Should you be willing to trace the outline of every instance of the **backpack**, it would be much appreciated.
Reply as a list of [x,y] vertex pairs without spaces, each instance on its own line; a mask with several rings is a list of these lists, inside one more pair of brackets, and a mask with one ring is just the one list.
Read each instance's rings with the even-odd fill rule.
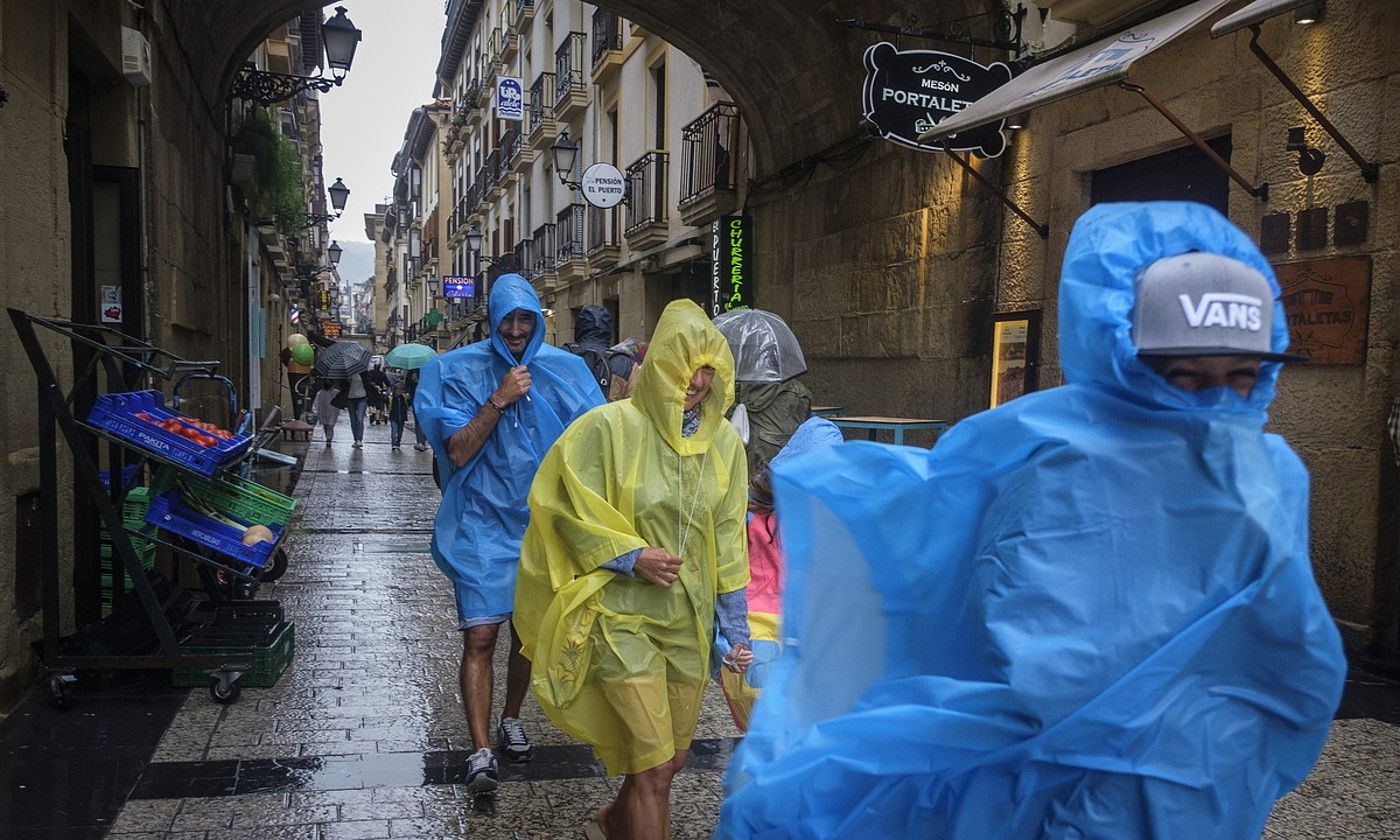
[[606,400],[610,402],[625,398],[629,395],[628,390],[629,378],[622,378],[611,371],[611,361],[618,356],[628,358],[635,370],[635,362],[630,354],[620,351],[610,349],[601,353],[594,349],[566,343],[564,349],[583,358]]

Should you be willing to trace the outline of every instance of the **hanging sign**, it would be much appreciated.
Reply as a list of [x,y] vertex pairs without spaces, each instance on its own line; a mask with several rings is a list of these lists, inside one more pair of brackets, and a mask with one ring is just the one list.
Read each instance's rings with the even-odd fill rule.
[[469,299],[474,298],[475,278],[471,276],[464,276],[450,275],[442,277],[443,287],[443,296],[450,299]]
[[[929,50],[899,51],[892,43],[880,42],[868,48],[863,59],[867,70],[862,98],[864,116],[873,124],[881,137],[895,143],[924,151],[943,151],[942,143],[925,145],[919,142],[918,136],[1012,79],[1011,69],[1002,62],[983,65],[953,54]],[[949,148],[955,151],[973,151],[984,157],[996,157],[1004,151],[1007,140],[1002,132],[1004,119],[949,137]]]
[[327,338],[340,338],[342,334],[342,322],[335,320],[321,322],[321,333]]
[[712,223],[711,310],[712,317],[731,310],[751,306],[753,294],[752,288],[753,268],[752,220],[750,216],[734,215],[721,217]]
[[497,78],[496,87],[495,104],[496,118],[504,120],[523,121],[523,86],[520,77],[502,76]]
[[123,319],[123,310],[120,285],[102,285],[101,290],[101,323],[121,323]]
[[1291,341],[1287,352],[1308,355],[1310,364],[1327,365],[1364,365],[1367,346],[1371,266],[1370,256],[1357,256],[1322,259],[1274,266],[1279,284]]
[[581,180],[581,191],[586,201],[593,206],[606,209],[616,206],[623,200],[626,190],[626,184],[623,174],[614,166],[608,163],[601,162],[592,164],[584,173]]

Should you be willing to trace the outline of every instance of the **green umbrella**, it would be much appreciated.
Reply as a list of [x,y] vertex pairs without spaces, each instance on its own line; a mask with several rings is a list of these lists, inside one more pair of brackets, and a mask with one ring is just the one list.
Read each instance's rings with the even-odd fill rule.
[[396,346],[385,356],[385,364],[390,367],[405,369],[417,369],[421,367],[437,355],[433,349],[425,345],[416,343],[409,343]]

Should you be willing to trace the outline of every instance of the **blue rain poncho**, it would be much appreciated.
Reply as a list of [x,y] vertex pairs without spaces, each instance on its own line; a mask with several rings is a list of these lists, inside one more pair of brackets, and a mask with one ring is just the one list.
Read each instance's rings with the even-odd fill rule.
[[[604,401],[598,387],[582,358],[544,344],[545,322],[535,291],[521,275],[506,274],[491,284],[488,312],[491,338],[441,355],[423,367],[414,402],[414,413],[433,449],[439,469],[442,499],[435,521],[431,552],[438,566],[456,585],[463,617],[507,615],[512,609],[520,542],[529,520],[525,501],[538,465],[555,440],[574,419]],[[478,454],[461,469],[451,465],[445,442],[477,414],[511,368],[523,363],[530,369],[531,387],[527,395],[508,407]],[[497,330],[503,317],[519,308],[535,314],[536,327],[519,363],[510,353]]]
[[[1237,257],[1273,279],[1272,270],[1250,241],[1216,212],[1199,204],[1162,203],[1095,206],[1075,225],[1065,258],[1059,301],[1061,361],[1069,385],[1023,397],[957,424],[931,452],[859,442],[826,448],[773,468],[779,518],[790,567],[784,607],[785,650],[730,767],[720,838],[1258,838],[1275,799],[1298,784],[1317,760],[1340,695],[1345,665],[1337,632],[1315,584],[1308,556],[1308,474],[1282,438],[1261,432],[1281,366],[1268,362],[1248,399],[1225,387],[1193,394],[1173,387],[1137,358],[1129,336],[1135,273],[1157,258],[1197,249]],[[1289,343],[1282,306],[1275,304],[1272,347],[1281,353]]]

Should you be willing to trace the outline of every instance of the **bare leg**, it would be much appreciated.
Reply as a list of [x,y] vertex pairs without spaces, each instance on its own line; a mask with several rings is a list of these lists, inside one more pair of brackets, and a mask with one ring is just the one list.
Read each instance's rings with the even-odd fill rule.
[[478,625],[463,631],[464,647],[459,675],[460,687],[474,749],[490,748],[491,744],[489,721],[493,690],[493,657],[500,625]]
[[610,840],[670,840],[669,797],[672,780],[684,765],[688,755],[688,750],[680,750],[666,763],[642,772],[626,776],[614,802],[600,810],[594,818],[602,827]]
[[522,704],[529,687],[531,662],[522,655],[520,636],[511,623],[511,647],[508,663],[506,693],[502,717],[519,717]]

